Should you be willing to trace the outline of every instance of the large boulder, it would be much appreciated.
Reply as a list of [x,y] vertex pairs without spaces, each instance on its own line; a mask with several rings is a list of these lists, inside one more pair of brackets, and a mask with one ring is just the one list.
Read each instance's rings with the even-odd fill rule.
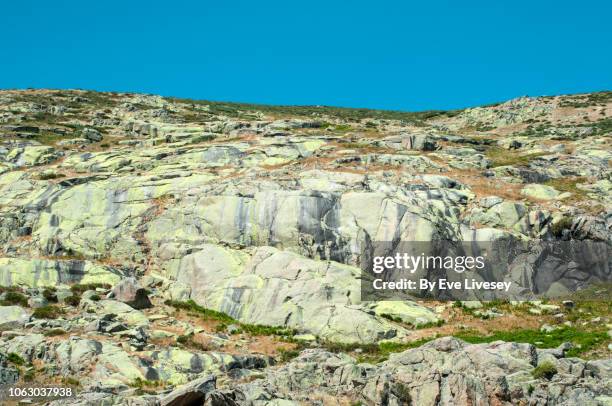
[[203,245],[197,252],[187,255],[178,263],[175,276],[178,281],[191,287],[190,298],[204,306],[224,312],[241,321],[249,323],[291,327],[331,340],[345,342],[372,342],[407,335],[408,331],[384,318],[382,314],[389,313],[400,319],[416,324],[437,321],[432,312],[416,304],[410,304],[382,307],[376,311],[361,303],[360,272],[358,268],[332,262],[315,261],[290,252],[268,247],[257,248],[252,257],[241,252],[214,245]]
[[539,200],[552,200],[558,198],[560,194],[557,190],[552,187],[546,185],[536,184],[527,184],[521,191],[522,194],[528,197]]
[[152,307],[151,301],[149,299],[147,290],[143,288],[135,278],[131,277],[122,280],[116,285],[113,288],[110,294],[110,298],[127,304],[135,309],[143,309]]
[[436,150],[438,146],[436,141],[430,136],[426,134],[413,134],[405,137],[403,143],[407,149],[413,150],[426,151],[432,151]]
[[161,406],[183,406],[200,404],[204,404],[205,399],[207,394],[216,389],[216,379],[214,375],[210,375],[195,380],[174,390],[162,398],[160,402]]

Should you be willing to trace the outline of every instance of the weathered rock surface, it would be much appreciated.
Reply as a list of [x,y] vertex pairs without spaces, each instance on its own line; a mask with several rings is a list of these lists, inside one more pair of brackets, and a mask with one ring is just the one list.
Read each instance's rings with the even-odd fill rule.
[[[307,350],[290,363],[277,370],[270,371],[263,380],[240,386],[234,390],[239,404],[274,404],[272,400],[314,403],[324,395],[370,405],[398,405],[407,404],[424,405],[457,404],[507,405],[518,404],[558,404],[573,405],[581,403],[603,405],[609,403],[612,388],[609,376],[610,361],[585,362],[574,358],[564,358],[562,351],[554,355],[549,352],[538,350],[531,345],[500,342],[472,345],[450,337],[436,340],[415,349],[392,355],[388,361],[378,365],[360,364],[350,357],[317,350]],[[535,367],[545,359],[554,363],[558,372],[549,380],[531,376]]]
[[[0,382],[30,379],[37,383],[79,382],[79,396],[51,404],[98,405],[174,405],[195,403],[213,405],[363,404],[372,405],[611,404],[610,316],[597,305],[531,302],[508,310],[474,294],[456,305],[423,301],[365,301],[361,292],[362,273],[382,241],[393,247],[409,241],[468,241],[466,253],[486,252],[488,243],[595,240],[606,248],[590,252],[576,248],[514,252],[507,272],[496,277],[514,282],[517,291],[568,294],[611,279],[612,262],[590,263],[578,277],[570,271],[612,247],[610,93],[515,99],[498,105],[431,114],[332,109],[324,107],[265,107],[182,100],[147,95],[77,91],[30,90],[0,93]],[[404,348],[415,340],[475,331],[487,334],[497,330],[527,329],[533,334],[547,334],[540,347],[568,332],[568,340],[586,330],[592,336],[579,353],[592,360],[563,357],[568,346],[544,349],[512,342],[472,344],[446,337],[390,356],[384,363],[366,364],[355,359],[386,348]],[[535,367],[550,363],[556,371],[552,376],[534,377]]]

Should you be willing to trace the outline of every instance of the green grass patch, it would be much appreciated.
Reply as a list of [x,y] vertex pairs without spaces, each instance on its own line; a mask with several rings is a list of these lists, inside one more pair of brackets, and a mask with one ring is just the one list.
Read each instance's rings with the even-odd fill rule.
[[64,303],[65,303],[71,306],[75,307],[79,305],[81,298],[80,296],[76,295],[72,295],[65,298],[64,299]]
[[345,124],[334,125],[334,131],[343,132],[351,131],[352,129],[353,128],[349,125]]
[[156,394],[158,390],[164,388],[166,384],[164,381],[156,380],[149,380],[138,378],[137,378],[128,384],[136,389],[136,394],[139,395],[152,394]]
[[15,365],[20,366],[24,365],[27,363],[26,362],[19,354],[12,352],[8,354],[7,359],[10,362]]
[[203,307],[199,305],[192,300],[184,302],[183,301],[165,300],[164,304],[175,308],[192,312],[197,313],[199,317],[205,318],[211,320],[215,320],[228,323],[234,323],[237,321],[227,314]]
[[568,192],[573,195],[568,199],[574,201],[584,199],[588,197],[585,191],[576,186],[581,183],[588,183],[588,179],[581,177],[565,177],[561,178],[551,179],[542,184],[552,187],[561,192]]
[[91,283],[87,284],[76,284],[71,286],[71,291],[76,295],[80,295],[84,292],[88,290],[95,290],[99,288],[104,289],[110,289],[111,285],[104,283]]
[[486,155],[491,162],[491,167],[510,166],[527,166],[533,160],[542,156],[548,155],[550,154],[545,152],[539,153],[523,154],[502,148],[496,147],[487,148]]
[[271,326],[256,324],[241,323],[225,313],[203,307],[199,305],[192,300],[186,301],[187,302],[167,300],[164,303],[177,309],[185,310],[196,316],[209,320],[213,320],[221,322],[223,326],[230,324],[234,324],[238,325],[241,331],[253,336],[265,336],[269,335],[286,336],[292,336],[296,334],[295,330],[290,328],[278,326]]
[[[53,146],[59,141],[71,139],[80,137],[80,133],[74,133],[60,134],[50,131],[41,130],[38,134],[34,134],[31,139],[35,140],[45,145],[49,145]],[[48,121],[40,120],[46,123]]]
[[278,351],[280,361],[283,362],[287,362],[295,358],[300,354],[300,350],[298,349],[293,349],[289,350],[282,348],[281,347]]
[[470,343],[488,343],[496,341],[516,342],[532,344],[539,348],[555,348],[565,342],[571,342],[574,347],[567,352],[567,356],[573,357],[605,344],[608,339],[606,330],[601,330],[589,331],[572,327],[564,327],[548,333],[533,329],[528,329],[505,331],[499,331],[487,336],[483,336],[473,332],[463,332],[454,334],[454,336]]
[[349,344],[334,342],[324,341],[319,344],[326,350],[335,353],[354,353],[357,357],[357,362],[377,363],[382,362],[388,359],[390,354],[395,353],[399,353],[410,349],[419,347],[436,338],[437,337],[429,337],[409,342],[383,342],[376,344]]

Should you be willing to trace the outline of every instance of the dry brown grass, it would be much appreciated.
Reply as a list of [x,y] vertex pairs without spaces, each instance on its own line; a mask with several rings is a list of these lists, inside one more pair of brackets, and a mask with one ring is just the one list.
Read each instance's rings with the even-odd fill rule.
[[[487,335],[499,331],[510,331],[524,329],[536,329],[540,327],[543,317],[553,324],[557,324],[553,320],[552,316],[535,315],[522,311],[518,308],[511,310],[503,309],[503,315],[494,319],[483,319],[469,314],[460,309],[452,307],[447,307],[441,315],[446,322],[441,327],[435,327],[419,329],[414,331],[411,337],[415,340],[436,336],[450,336],[467,330],[477,332],[483,335]],[[431,302],[427,304],[430,307],[443,304],[438,302]]]
[[478,198],[493,195],[501,197],[508,200],[520,200],[524,198],[520,192],[523,186],[524,185],[519,184],[504,182],[497,178],[488,178],[475,171],[463,171],[453,169],[443,174],[449,177],[459,181],[469,187],[470,189]]

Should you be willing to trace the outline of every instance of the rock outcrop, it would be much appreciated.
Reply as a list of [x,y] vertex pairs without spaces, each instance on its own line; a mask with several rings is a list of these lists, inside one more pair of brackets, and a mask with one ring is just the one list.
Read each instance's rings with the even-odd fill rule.
[[[77,397],[50,403],[66,405],[254,405],[327,404],[404,405],[611,404],[609,283],[612,279],[612,200],[610,127],[611,93],[516,99],[501,104],[452,112],[410,113],[317,107],[282,107],[190,101],[148,95],[78,91],[0,91],[0,383],[60,384],[79,388]],[[417,254],[434,252],[450,241],[459,254],[487,253],[507,268],[488,268],[473,277],[480,282],[488,277],[515,284],[506,297],[473,292],[468,297],[436,296],[424,291],[401,299],[368,295],[364,288],[373,256],[387,255],[408,242],[434,242]],[[513,246],[496,257],[490,246]],[[555,295],[569,295],[573,306],[565,306]],[[556,243],[555,249],[541,248],[540,241]]]

